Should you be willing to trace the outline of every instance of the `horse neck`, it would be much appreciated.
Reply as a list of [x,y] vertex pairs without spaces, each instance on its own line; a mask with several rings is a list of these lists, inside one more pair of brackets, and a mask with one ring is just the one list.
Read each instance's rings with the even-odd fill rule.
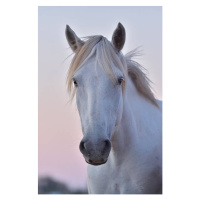
[[[125,154],[130,151],[134,148],[142,148],[146,146],[152,145],[156,145],[154,141],[161,141],[157,138],[161,136],[162,124],[161,110],[154,105],[148,100],[141,95],[140,94],[135,87],[132,81],[129,79],[126,86],[126,93],[124,97],[122,118],[120,123],[112,138],[112,151],[118,153]],[[114,153],[118,156],[119,154]]]

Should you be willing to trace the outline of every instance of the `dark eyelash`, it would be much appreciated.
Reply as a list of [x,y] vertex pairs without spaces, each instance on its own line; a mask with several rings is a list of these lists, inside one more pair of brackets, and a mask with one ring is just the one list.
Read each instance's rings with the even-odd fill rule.
[[121,85],[124,80],[124,77],[119,77],[118,80],[118,84]]
[[78,85],[77,81],[73,78],[72,80],[74,84],[75,87],[78,87]]

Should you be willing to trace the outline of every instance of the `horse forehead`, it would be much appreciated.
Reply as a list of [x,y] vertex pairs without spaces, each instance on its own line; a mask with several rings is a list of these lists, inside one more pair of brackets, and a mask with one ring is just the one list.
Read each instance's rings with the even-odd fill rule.
[[[103,79],[105,81],[111,79],[108,76],[97,61],[95,56],[93,56],[87,60],[83,65],[79,71],[79,74],[84,76],[88,81],[88,77],[90,81],[90,79],[94,79],[94,81],[102,80]],[[114,69],[113,73],[116,73],[117,76],[123,76],[123,74],[120,69],[119,69],[113,64]],[[102,67],[105,68],[109,66],[107,66]],[[104,65],[106,65],[105,62]]]
[[100,80],[104,80],[109,79],[106,74],[105,74],[101,68],[98,63],[92,60],[91,61],[84,64],[80,70],[79,74],[84,77],[85,80],[87,81],[91,81],[91,80],[95,82],[98,82]]

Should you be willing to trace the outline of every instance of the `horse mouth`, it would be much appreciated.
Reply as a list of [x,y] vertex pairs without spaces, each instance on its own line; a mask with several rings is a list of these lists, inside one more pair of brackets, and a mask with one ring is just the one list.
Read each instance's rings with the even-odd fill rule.
[[97,166],[104,164],[108,161],[107,160],[102,162],[94,162],[90,160],[91,161],[86,161],[87,163],[92,165]]

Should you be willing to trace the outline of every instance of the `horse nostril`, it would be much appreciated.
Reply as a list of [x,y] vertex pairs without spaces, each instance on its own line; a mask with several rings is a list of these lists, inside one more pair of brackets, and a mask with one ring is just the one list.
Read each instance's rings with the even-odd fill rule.
[[107,148],[111,146],[111,144],[109,140],[105,140],[105,148]]
[[105,140],[104,142],[105,144],[103,152],[103,155],[106,151],[110,151],[111,146],[111,142],[109,140]]
[[84,143],[86,142],[82,141],[81,140],[79,147],[80,151],[84,154],[86,154],[86,149]]

